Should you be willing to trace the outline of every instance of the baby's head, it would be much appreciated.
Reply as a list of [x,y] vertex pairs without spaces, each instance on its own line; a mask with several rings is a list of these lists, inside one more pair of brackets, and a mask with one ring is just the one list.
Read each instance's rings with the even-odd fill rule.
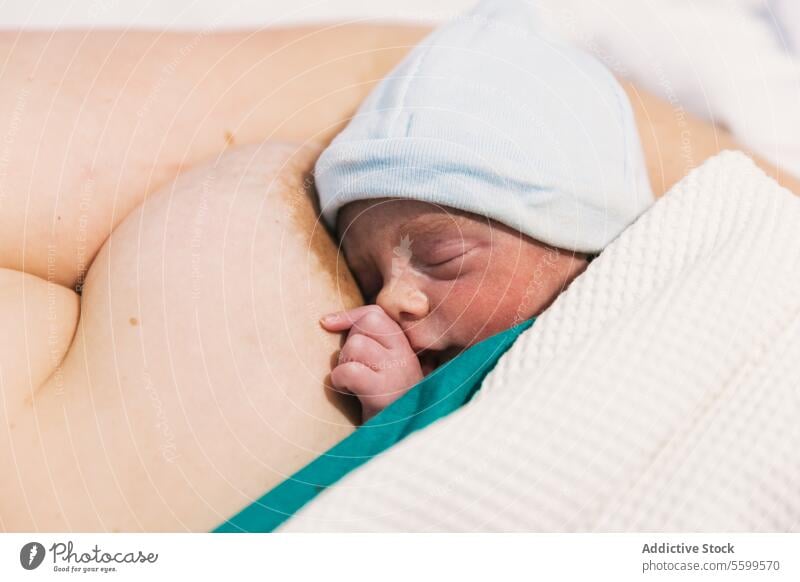
[[540,313],[587,264],[587,255],[561,250],[537,241],[496,221],[472,213],[420,201],[387,198],[350,202],[339,211],[338,232],[346,258],[368,302],[378,304],[400,325],[427,371],[472,344]]
[[351,122],[321,155],[314,170],[324,221],[340,234],[346,256],[369,300],[377,301],[407,332],[413,347],[420,349],[462,347],[540,312],[585,265],[586,255],[597,254],[653,201],[630,103],[614,76],[597,60],[542,33],[534,3],[523,0],[483,0],[471,13],[446,23],[416,47],[368,96]]

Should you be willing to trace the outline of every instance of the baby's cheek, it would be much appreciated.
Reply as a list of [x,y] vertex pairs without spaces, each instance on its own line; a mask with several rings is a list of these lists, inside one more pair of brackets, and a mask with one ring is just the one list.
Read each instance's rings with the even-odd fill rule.
[[[513,311],[512,325],[539,314],[551,304],[560,293],[564,291],[568,283],[585,269],[587,263],[584,259],[549,251],[542,253],[537,250],[524,259],[524,267],[506,273],[505,278],[508,283],[500,311],[506,316]],[[498,274],[498,280],[504,277]]]
[[551,272],[545,272],[539,268],[514,273],[506,295],[504,308],[506,312],[513,310],[514,324],[540,313],[558,291],[558,282]]
[[508,278],[504,281],[491,280],[488,277],[482,281],[454,286],[453,290],[445,300],[443,305],[442,314],[454,324],[452,331],[462,345],[470,345],[506,329],[527,318],[525,314],[518,316],[518,307],[524,293],[513,279],[510,286]]

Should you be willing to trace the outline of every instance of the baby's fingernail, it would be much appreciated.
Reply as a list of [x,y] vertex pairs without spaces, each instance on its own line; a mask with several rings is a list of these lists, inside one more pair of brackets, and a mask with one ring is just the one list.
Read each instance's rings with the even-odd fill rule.
[[338,314],[332,313],[334,314],[329,314],[322,317],[320,321],[324,324],[327,324],[332,323],[338,321],[339,317]]

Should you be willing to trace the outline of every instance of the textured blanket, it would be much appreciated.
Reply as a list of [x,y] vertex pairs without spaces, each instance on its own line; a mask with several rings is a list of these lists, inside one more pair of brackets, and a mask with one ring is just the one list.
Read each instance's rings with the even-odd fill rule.
[[281,529],[290,531],[800,531],[800,200],[768,178],[742,153],[723,152],[690,174],[614,241],[505,354],[472,402],[367,463],[318,497]]

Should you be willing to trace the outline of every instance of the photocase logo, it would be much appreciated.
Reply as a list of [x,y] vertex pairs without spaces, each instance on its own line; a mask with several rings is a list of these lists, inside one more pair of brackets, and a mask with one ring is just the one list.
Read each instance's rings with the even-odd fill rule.
[[407,269],[413,255],[411,247],[413,242],[407,234],[402,237],[399,245],[393,248],[393,254],[391,266],[392,278],[390,289]]
[[23,546],[20,552],[20,562],[23,568],[27,570],[33,570],[40,566],[44,559],[46,551],[43,545],[37,542],[29,542]]

